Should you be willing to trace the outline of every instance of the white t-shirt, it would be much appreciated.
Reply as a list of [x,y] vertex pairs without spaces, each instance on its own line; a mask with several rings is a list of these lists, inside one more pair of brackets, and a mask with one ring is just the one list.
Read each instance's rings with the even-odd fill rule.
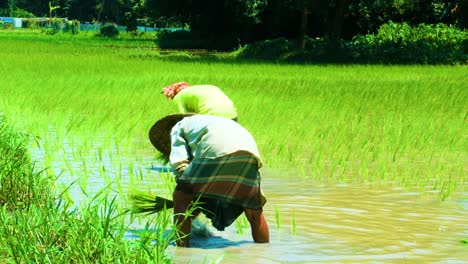
[[178,122],[173,128],[171,132],[171,146],[170,161],[171,165],[175,167],[182,162],[197,159],[209,159],[216,158],[239,151],[246,151],[254,155],[258,160],[260,169],[262,164],[259,152],[255,141],[251,134],[246,129],[236,122],[230,119],[216,116],[206,115],[194,115],[185,118]]

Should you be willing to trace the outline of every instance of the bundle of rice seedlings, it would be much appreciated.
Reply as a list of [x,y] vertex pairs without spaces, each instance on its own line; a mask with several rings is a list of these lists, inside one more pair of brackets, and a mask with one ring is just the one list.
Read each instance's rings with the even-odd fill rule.
[[169,209],[174,207],[173,201],[157,196],[147,192],[137,191],[133,190],[131,194],[130,198],[132,206],[131,208],[131,212],[139,214],[150,214],[157,213],[163,210]]

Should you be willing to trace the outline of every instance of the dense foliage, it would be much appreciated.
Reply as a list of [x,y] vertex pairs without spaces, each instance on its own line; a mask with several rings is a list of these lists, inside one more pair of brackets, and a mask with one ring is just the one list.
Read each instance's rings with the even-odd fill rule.
[[119,33],[119,32],[115,24],[104,24],[100,29],[100,34],[101,36],[110,37],[114,37],[118,35]]
[[[225,1],[208,0],[200,1],[176,0],[172,1],[154,0],[120,0],[116,1],[86,0],[82,1],[72,0],[10,0],[0,2],[0,16],[30,17],[32,15],[39,17],[63,17],[90,22],[111,22],[123,25],[130,25],[135,24],[138,18],[141,23],[180,27],[187,25],[192,29],[208,35],[218,36],[230,33],[240,37],[242,41],[246,41],[270,38],[297,36],[300,30],[301,23],[306,23],[305,33],[310,36],[315,37],[339,33],[348,39],[360,34],[375,33],[380,26],[389,21],[410,23],[409,25],[442,23],[456,25],[460,28],[467,28],[468,0],[436,0],[432,1],[412,0],[319,0],[315,1],[305,0],[247,0]],[[304,17],[307,21],[301,21]]]
[[25,144],[28,140],[28,136],[14,131],[6,124],[4,117],[0,115],[0,202],[0,206],[3,206],[10,210],[23,209],[27,208],[35,201],[43,203],[50,198],[50,194],[44,191],[45,182],[41,179],[40,175],[33,173],[33,165]]
[[468,62],[468,32],[443,24],[431,25],[422,24],[412,27],[405,23],[389,23],[380,27],[377,34],[373,34],[365,36],[358,36],[351,42],[354,49],[357,60],[368,61],[396,63],[417,63],[426,64],[449,63],[464,63]]
[[424,64],[466,64],[468,60],[468,32],[444,24],[430,25],[422,24],[413,27],[405,23],[395,23],[391,22],[381,26],[376,34],[360,35],[349,41],[344,40],[335,43],[323,38],[307,38],[305,48],[300,50],[293,41],[283,38],[262,41],[247,45],[236,52],[239,58],[277,60],[293,62],[326,62],[349,63],[361,63]]
[[[27,17],[34,15],[43,17],[41,21],[25,20],[25,26],[47,26],[46,34],[54,34],[60,31],[69,31],[75,34],[79,32],[79,21],[101,24],[101,36],[115,36],[119,32],[107,24],[124,25],[129,32],[136,32],[139,25],[161,28],[178,28],[183,30],[176,32],[172,29],[161,31],[155,40],[159,47],[165,49],[205,49],[223,51],[231,51],[249,44],[240,54],[245,57],[285,59],[295,61],[335,61],[413,63],[457,63],[466,61],[466,45],[458,38],[466,35],[463,30],[467,28],[468,0],[437,0],[433,1],[411,0],[316,0],[242,0],[230,1],[206,0],[202,1],[176,0],[172,1],[154,0],[123,0],[113,1],[91,0],[82,1],[70,0],[40,1],[20,0],[11,0],[0,3],[0,15],[23,15]],[[67,18],[74,21],[72,25],[56,17]],[[11,25],[4,24],[2,28],[11,28]],[[281,43],[287,46],[278,47]]]
[[200,34],[196,32],[181,30],[172,32],[168,31],[162,31],[157,34],[156,43],[159,48],[166,49],[199,49],[222,50],[231,50],[235,48],[236,43],[236,39],[232,36],[226,35],[227,36],[218,37],[200,36]]

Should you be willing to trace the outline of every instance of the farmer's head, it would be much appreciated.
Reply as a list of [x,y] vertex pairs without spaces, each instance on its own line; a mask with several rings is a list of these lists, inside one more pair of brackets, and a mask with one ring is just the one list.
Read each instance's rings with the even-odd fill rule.
[[165,94],[165,96],[171,99],[172,99],[182,90],[188,87],[189,87],[189,83],[185,82],[176,82],[178,83],[174,83],[166,87],[162,88],[162,90],[161,92]]
[[149,132],[149,137],[150,141],[155,148],[162,154],[165,159],[169,159],[169,157],[171,150],[171,143],[170,134],[172,129],[176,123],[180,121],[184,118],[194,114],[172,114],[174,115],[169,115],[162,118],[157,121],[151,128]]

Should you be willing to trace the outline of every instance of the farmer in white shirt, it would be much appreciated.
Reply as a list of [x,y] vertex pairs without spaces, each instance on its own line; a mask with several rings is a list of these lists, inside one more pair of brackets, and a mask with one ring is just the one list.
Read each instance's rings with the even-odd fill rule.
[[150,130],[149,137],[152,144],[158,150],[168,159],[175,172],[177,185],[173,194],[174,206],[174,221],[178,227],[178,236],[177,245],[188,247],[192,220],[201,210],[196,210],[195,214],[186,218],[185,213],[194,201],[198,201],[202,212],[211,220],[214,227],[221,231],[231,224],[244,212],[251,226],[253,240],[258,243],[269,243],[269,230],[261,209],[266,201],[261,191],[259,169],[262,164],[255,140],[247,130],[236,122],[226,118],[208,115],[175,114],[167,116],[157,121]]

